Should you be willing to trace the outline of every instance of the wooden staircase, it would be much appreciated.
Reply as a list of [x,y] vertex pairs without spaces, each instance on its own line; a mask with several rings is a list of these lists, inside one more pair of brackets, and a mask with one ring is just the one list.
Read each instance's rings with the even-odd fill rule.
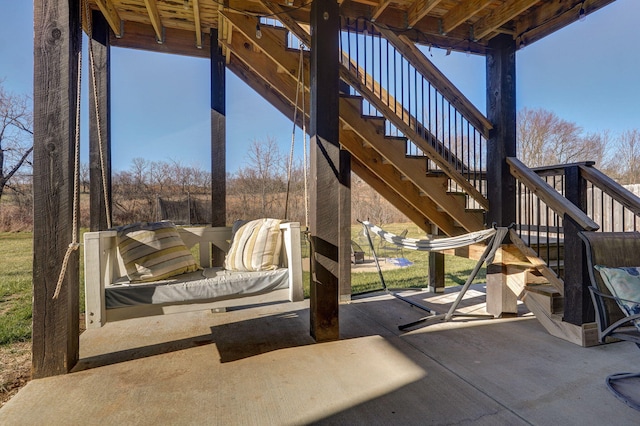
[[[342,54],[340,77],[352,90],[344,90],[339,101],[341,127],[339,136],[341,147],[351,154],[353,171],[427,233],[433,233],[434,226],[443,234],[451,236],[484,229],[484,210],[488,208],[487,198],[465,176],[466,171],[463,159],[459,158],[415,117],[357,64]],[[296,95],[300,50],[288,48],[287,38],[290,30],[307,46],[310,36],[292,21],[282,18],[289,29],[263,25],[261,39],[256,38],[255,19],[228,11],[220,11],[221,31],[219,40],[227,59],[227,67],[286,116],[293,116]],[[522,238],[512,230],[510,235],[512,243],[503,247],[501,258],[510,278],[508,285],[551,334],[583,346],[595,343],[595,329],[588,324],[577,326],[563,322],[564,283],[558,276],[562,262],[562,242],[550,247],[547,253]],[[472,116],[469,122],[480,129],[482,135],[488,134],[492,124],[461,100],[462,96],[453,85],[435,70],[429,61],[422,62],[416,47],[391,33],[384,35],[392,38],[395,45],[403,45],[407,55],[417,62],[416,69],[438,80],[439,87],[457,101],[460,109]],[[309,120],[309,52],[303,52],[303,66],[306,115],[298,114],[299,120]],[[484,248],[472,246],[449,253],[477,260]],[[425,156],[408,154],[407,143],[415,144]],[[385,130],[389,122],[404,136],[388,135]],[[365,113],[363,104],[373,105],[380,115]],[[429,161],[437,165],[437,171],[428,166]]]
[[[368,116],[362,112],[363,97],[343,94],[340,99],[340,142],[342,147],[352,154],[352,170],[426,232],[433,232],[432,225],[436,225],[441,233],[448,235],[456,235],[484,228],[483,212],[465,208],[466,196],[448,190],[449,179],[446,175],[428,173],[425,159],[406,156],[406,138],[390,137],[385,134],[385,117]],[[255,20],[245,16],[227,12],[220,12],[224,19],[223,32],[220,40],[227,57],[227,67],[237,74],[261,95],[287,116],[293,116],[300,51],[287,48],[286,38],[288,32],[284,28],[263,26],[261,39],[255,39]],[[305,55],[304,62],[305,83],[309,81],[309,62]],[[307,103],[304,111],[310,111]],[[304,89],[310,91],[308,85]]]

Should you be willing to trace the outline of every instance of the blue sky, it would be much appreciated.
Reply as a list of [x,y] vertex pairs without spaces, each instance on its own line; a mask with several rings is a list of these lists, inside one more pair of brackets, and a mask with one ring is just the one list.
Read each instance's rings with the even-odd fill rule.
[[[587,132],[611,130],[614,136],[624,131],[640,127],[640,55],[637,51],[638,36],[635,29],[640,11],[640,0],[618,0],[607,7],[519,51],[517,55],[517,85],[518,107],[543,108],[554,112],[562,118],[576,123]],[[116,171],[128,169],[132,158],[142,157],[152,161],[176,161],[209,169],[210,131],[209,60],[112,48],[112,121],[113,167]],[[246,163],[245,152],[253,140],[276,139],[283,154],[288,154],[292,129],[290,118],[282,115],[232,74],[227,72],[227,171],[233,172]],[[33,78],[33,1],[0,0],[0,79],[4,79],[4,87],[14,93],[31,95]],[[434,49],[431,59],[481,111],[485,111],[485,57],[453,53],[448,56],[442,51]],[[302,136],[298,130],[296,141],[296,155],[302,156]],[[89,112],[86,108],[82,112],[85,124]],[[83,160],[88,157],[83,146]]]

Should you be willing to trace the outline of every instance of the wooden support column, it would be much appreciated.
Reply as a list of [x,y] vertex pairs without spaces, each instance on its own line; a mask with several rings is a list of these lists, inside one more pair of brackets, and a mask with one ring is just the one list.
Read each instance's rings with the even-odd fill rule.
[[339,142],[339,84],[338,61],[339,9],[337,0],[313,0],[310,18],[312,39],[311,48],[310,71],[311,95],[310,118],[311,151],[310,218],[310,228],[312,247],[310,297],[310,321],[311,335],[318,341],[335,340],[339,338],[339,324],[338,317],[339,295],[340,191],[342,185]]
[[434,251],[430,251],[429,254],[429,291],[435,293],[443,293],[445,288],[445,282],[444,278],[445,270],[445,255],[442,253]]
[[[211,61],[211,184],[212,204],[211,208],[212,214],[212,227],[226,226],[226,96],[226,81],[225,77],[226,67],[225,58],[218,43],[218,29],[210,29]],[[223,266],[225,253],[214,246],[212,256],[213,266]]]
[[[563,217],[564,237],[564,321],[577,325],[595,321],[595,313],[588,288],[590,282],[586,260],[586,254],[584,245],[577,233],[583,229],[568,216]],[[565,169],[565,178],[566,198],[585,212],[587,208],[587,181],[581,177],[580,166],[572,166]]]
[[[104,16],[98,11],[92,11],[92,36],[91,40],[94,60],[94,73],[89,72],[89,161],[90,183],[90,231],[107,230],[111,221],[112,203],[111,158],[111,143],[110,118],[111,106],[110,87],[110,49],[109,40],[110,28]],[[105,189],[107,194],[106,201],[109,208],[105,208]],[[93,93],[94,83],[97,93]],[[103,165],[105,182],[103,184]],[[100,131],[101,145],[98,133]]]
[[75,123],[78,73],[77,66],[81,40],[80,0],[34,0],[34,126],[33,177],[34,206],[33,257],[33,314],[32,361],[33,377],[38,378],[67,373],[76,364],[79,354],[79,297],[78,250],[71,254],[59,297],[52,300],[67,247],[72,241],[73,192]]
[[[487,225],[509,226],[516,218],[515,179],[510,173],[506,158],[516,156],[516,46],[512,36],[505,34],[493,38],[490,42],[486,60],[487,98],[487,117],[493,125],[487,145],[487,196],[490,208],[487,214]],[[495,316],[517,313],[517,298],[511,294],[507,284],[508,277],[505,265],[493,264],[487,270],[487,311]]]
[[339,231],[340,235],[339,240],[339,280],[340,302],[349,302],[351,299],[351,155],[347,150],[340,149],[340,176],[341,184],[339,188],[340,203],[339,218]]

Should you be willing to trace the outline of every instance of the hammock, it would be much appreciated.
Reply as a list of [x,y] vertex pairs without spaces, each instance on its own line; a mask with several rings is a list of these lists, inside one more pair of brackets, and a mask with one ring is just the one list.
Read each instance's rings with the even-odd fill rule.
[[493,236],[498,230],[494,228],[473,232],[463,235],[453,237],[433,239],[432,238],[424,239],[407,238],[398,236],[392,233],[388,232],[373,224],[367,221],[360,222],[384,240],[388,242],[408,249],[422,251],[439,251],[458,248],[481,242]]
[[[496,251],[500,246],[509,229],[508,227],[501,227],[478,231],[454,237],[435,239],[424,239],[404,238],[383,230],[367,221],[359,221],[363,225],[378,271],[384,291],[413,306],[430,313],[428,316],[407,324],[398,326],[401,331],[424,322],[433,321],[450,321],[454,316],[475,317],[481,318],[494,317],[491,315],[454,313],[458,306],[485,261],[487,265],[493,263]],[[369,229],[386,241],[408,249],[423,251],[438,251],[463,247],[492,238],[459,293],[455,301],[446,314],[438,314],[429,308],[414,302],[388,290],[372,242]]]

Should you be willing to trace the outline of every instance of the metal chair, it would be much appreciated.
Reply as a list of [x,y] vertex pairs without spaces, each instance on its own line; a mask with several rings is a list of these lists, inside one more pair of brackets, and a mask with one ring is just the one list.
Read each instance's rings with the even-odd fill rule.
[[[588,232],[584,231],[579,234],[585,245],[589,276],[591,283],[589,289],[594,306],[598,333],[598,339],[600,343],[621,340],[633,342],[640,348],[640,332],[634,324],[635,320],[640,320],[640,314],[627,315],[620,307],[622,303],[628,302],[613,295],[604,282],[599,272],[594,269],[595,265],[602,265],[608,267],[640,267],[640,232]],[[609,375],[606,379],[607,387],[616,397],[627,405],[640,411],[640,401],[635,401],[620,391],[615,385],[615,381],[640,378],[640,372],[636,373],[617,373]]]

